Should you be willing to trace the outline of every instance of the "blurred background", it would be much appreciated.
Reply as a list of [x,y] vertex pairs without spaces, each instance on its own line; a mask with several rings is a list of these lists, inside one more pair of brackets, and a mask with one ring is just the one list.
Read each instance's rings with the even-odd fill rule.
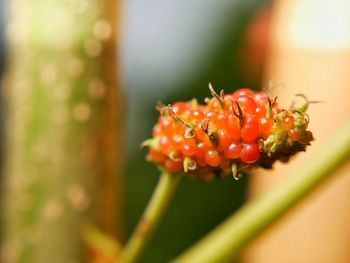
[[[288,91],[284,97],[285,89],[271,92],[281,95],[283,102],[290,101],[293,94],[304,92],[321,100],[327,95],[327,87],[314,88],[318,85],[333,83],[336,76],[332,75],[325,82],[319,77],[326,72],[326,66],[339,55],[337,50],[327,50],[327,58],[319,54],[307,55],[315,46],[309,44],[322,40],[309,41],[306,51],[282,53],[286,50],[305,50],[296,37],[297,48],[286,43],[295,43],[286,37],[289,31],[286,21],[292,17],[291,12],[297,8],[288,1],[242,0],[211,1],[207,0],[149,1],[132,0],[119,2],[86,0],[73,5],[70,1],[27,1],[32,7],[31,12],[27,12],[18,0],[0,0],[0,71],[8,82],[1,82],[2,100],[7,105],[20,105],[11,101],[15,96],[7,97],[8,90],[15,90],[19,84],[13,79],[28,78],[28,90],[35,86],[23,72],[40,66],[42,60],[65,65],[65,49],[60,53],[50,49],[51,39],[65,39],[66,34],[77,33],[77,37],[72,37],[74,44],[70,51],[86,64],[86,73],[102,79],[110,89],[118,88],[115,100],[118,104],[116,116],[109,111],[115,109],[107,102],[88,108],[83,104],[73,108],[73,117],[83,124],[95,110],[103,116],[116,118],[117,124],[105,124],[95,120],[92,126],[74,126],[72,133],[64,133],[61,138],[70,137],[59,159],[65,167],[66,178],[79,174],[79,164],[84,165],[84,160],[70,166],[65,161],[71,157],[74,162],[75,154],[69,154],[71,145],[77,149],[94,138],[94,134],[107,134],[111,127],[123,132],[119,141],[112,140],[111,145],[123,143],[117,155],[106,141],[106,152],[99,159],[109,158],[108,170],[123,171],[111,174],[119,179],[103,180],[107,184],[117,184],[109,190],[116,191],[116,211],[109,205],[96,206],[98,212],[108,218],[110,213],[116,214],[119,230],[115,231],[103,226],[109,219],[97,221],[99,226],[119,239],[126,240],[135,226],[144,209],[159,178],[159,170],[145,160],[146,150],[140,150],[140,144],[151,135],[152,128],[158,116],[155,106],[159,100],[166,104],[181,100],[185,101],[196,97],[201,103],[209,94],[207,83],[211,82],[216,90],[224,89],[227,94],[245,86],[257,90],[267,87],[270,80],[274,80],[277,86],[287,86]],[[168,211],[141,262],[167,262],[207,233],[243,204],[248,195],[255,195],[261,185],[267,187],[263,182],[259,182],[258,174],[253,177],[252,189],[248,190],[249,177],[236,181],[231,178],[205,183],[183,180]],[[34,29],[44,24],[19,18],[21,14],[39,16],[45,12],[56,13],[56,8],[83,8],[85,2],[86,13],[92,17],[91,21],[101,16],[115,27],[116,42],[106,42],[108,53],[100,57],[97,42],[82,43],[81,51],[79,37],[86,38],[90,20],[81,13],[74,17],[72,25],[62,29],[57,23],[66,24],[67,15],[51,20],[50,14],[45,14],[45,28],[48,38],[43,37]],[[21,137],[5,140],[11,153],[10,157],[2,158],[3,198],[8,203],[22,185],[24,178],[19,176],[15,183],[8,183],[12,173],[21,174],[34,170],[49,169],[41,174],[36,172],[35,180],[54,168],[46,168],[45,160],[40,163],[29,163],[30,170],[26,169],[18,171],[14,167],[27,158],[19,160],[12,156],[20,155],[22,134],[13,132]],[[9,216],[23,216],[7,208],[8,204],[3,206],[3,238],[2,259],[6,262],[45,262],[44,257],[36,257],[34,241],[24,258],[18,256],[29,241],[18,237],[22,231],[7,231]],[[345,262],[345,257],[340,257],[340,261],[331,261],[332,255],[325,261],[307,261],[299,260],[285,261],[283,257],[275,260],[263,256],[272,253],[267,246],[261,252],[257,243],[257,249],[253,247],[242,261],[253,262],[284,262]],[[28,39],[39,37],[26,46],[16,38],[14,28],[8,26],[11,22],[28,23]],[[38,210],[36,216],[30,216],[31,222],[38,221],[41,225],[40,216],[48,211],[49,218],[59,219],[60,203],[55,202]],[[3,103],[1,103],[0,114],[2,130],[20,130],[21,126],[8,127],[11,120],[24,117],[12,106],[10,111],[12,117],[5,117]],[[88,85],[84,77],[79,78],[79,63],[70,63],[75,80],[66,79],[66,83],[83,91]],[[301,3],[308,1],[294,1],[299,3],[299,12],[304,15],[304,20],[294,23],[296,31],[311,21],[306,19],[317,3],[312,3],[305,7]],[[321,20],[329,15],[326,10],[333,10],[332,17],[337,17],[339,9],[350,11],[347,1],[337,1],[343,4],[338,9],[324,7],[315,18]],[[81,175],[74,183],[82,181],[84,192],[78,187],[78,203],[95,188]],[[350,61],[347,55],[341,63],[334,62],[332,72],[349,69]],[[56,168],[57,181],[44,181],[39,189],[47,189],[46,184],[53,184],[48,189],[56,189],[55,182],[61,181]],[[52,76],[50,69],[45,79],[51,86],[62,89],[62,82],[51,82]],[[84,133],[93,136],[75,146],[74,140]],[[334,112],[349,113],[349,108],[342,102]],[[90,162],[92,170],[99,174],[101,162]],[[103,62],[115,57],[118,65],[111,64],[106,70]],[[39,54],[44,50],[39,63],[35,56],[22,58],[23,54]],[[52,198],[41,194],[36,205]],[[48,148],[56,144],[55,137],[50,134]],[[101,205],[106,200],[112,204],[111,195],[96,202]],[[323,69],[312,73],[308,71],[317,66],[325,65]],[[348,89],[343,84],[336,93],[344,94]],[[85,98],[84,93],[76,92],[74,99]],[[98,153],[88,151],[89,156],[98,160]],[[333,25],[346,24],[347,20],[338,19]],[[46,95],[49,103],[55,101],[49,91]],[[13,245],[7,245],[8,236],[15,240]],[[114,80],[107,75],[112,72],[118,72]],[[99,96],[101,89],[97,88],[91,93]],[[24,227],[21,223],[14,226],[10,224],[13,229]],[[349,35],[349,27],[339,33]],[[115,14],[109,15],[109,8],[117,10]],[[84,211],[78,218],[90,217]],[[39,110],[44,111],[47,104],[43,103]],[[100,10],[96,14],[88,8],[94,8]],[[54,124],[50,129],[62,129]],[[66,184],[56,188],[66,190]],[[101,131],[96,128],[98,124],[104,127]],[[339,79],[347,79],[345,72]],[[7,189],[13,184],[17,190]],[[330,35],[327,39],[333,39],[332,29]],[[51,167],[57,167],[57,163],[52,162]],[[8,166],[3,161],[13,163]],[[349,185],[348,175],[345,185]],[[343,232],[350,233],[347,227]],[[96,33],[97,38],[104,35]],[[41,47],[40,40],[46,44]],[[316,217],[323,215],[316,212]],[[55,29],[59,30],[57,38]],[[347,42],[345,50],[350,47]],[[86,50],[87,56],[81,54]],[[36,102],[26,106],[34,106]],[[283,166],[280,171],[287,170]]]

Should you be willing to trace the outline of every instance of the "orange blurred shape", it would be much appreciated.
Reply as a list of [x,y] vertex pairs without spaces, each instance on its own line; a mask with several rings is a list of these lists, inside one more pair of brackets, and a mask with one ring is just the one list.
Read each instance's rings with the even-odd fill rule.
[[270,47],[270,43],[269,39],[271,24],[271,12],[272,8],[271,5],[267,5],[260,10],[258,12],[249,24],[243,37],[241,57],[243,74],[250,82],[259,82],[262,80]]

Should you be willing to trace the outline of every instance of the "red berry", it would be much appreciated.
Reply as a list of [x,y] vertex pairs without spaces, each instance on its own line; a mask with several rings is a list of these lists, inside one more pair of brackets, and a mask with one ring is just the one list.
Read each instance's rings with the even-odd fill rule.
[[167,154],[171,151],[172,146],[172,142],[169,138],[168,136],[164,135],[162,135],[159,140],[159,146],[162,153]]
[[273,123],[273,118],[270,118],[264,117],[259,120],[259,130],[260,136],[262,139],[266,139],[271,133],[271,128],[274,122]]
[[266,107],[263,105],[258,105],[256,108],[255,113],[257,117],[262,117],[266,116]]
[[207,149],[204,143],[205,142],[201,142],[197,144],[196,156],[195,160],[196,160],[198,166],[201,167],[206,167],[207,165],[207,163],[205,161],[205,157],[206,149]]
[[224,100],[226,104],[227,105],[231,105],[233,100],[234,100],[234,98],[233,94],[228,94],[224,96]]
[[160,127],[162,131],[162,132],[167,133],[172,133],[173,129],[174,121],[174,119],[169,116],[160,116],[158,122]]
[[239,141],[241,136],[241,131],[240,122],[238,118],[232,113],[230,113],[227,117],[226,121],[226,125],[228,130],[228,132],[233,140],[235,141]]
[[204,143],[202,142],[201,142],[197,144],[196,156],[201,157],[203,157],[203,159],[206,153],[206,147]]
[[222,149],[226,149],[230,144],[232,140],[231,137],[228,132],[227,129],[221,129],[217,132],[219,143],[219,147]]
[[192,110],[191,115],[191,121],[196,123],[200,123],[205,117],[205,115],[202,111],[198,110]]
[[254,144],[244,144],[240,154],[241,160],[246,163],[253,163],[257,161],[260,157],[260,153],[259,148],[257,143],[252,143]]
[[221,156],[220,156],[218,151],[211,149],[210,149],[206,152],[205,159],[206,163],[210,166],[212,167],[216,167],[220,165],[222,161],[222,160]]
[[260,99],[262,99],[266,98],[266,93],[264,92],[257,92],[256,94],[255,92],[254,99],[257,103]]
[[248,115],[245,119],[244,124],[241,130],[241,137],[244,142],[251,143],[257,140],[257,139],[259,135],[259,127],[257,118],[253,115]]
[[236,90],[233,94],[233,97],[239,98],[237,97],[245,95],[251,96],[254,96],[254,92],[252,90],[245,88],[240,89]]
[[178,134],[174,134],[172,138],[174,148],[177,150],[180,150],[181,149],[184,138],[184,137]]
[[240,157],[240,148],[238,144],[233,143],[229,145],[227,149],[226,149],[224,153],[227,158],[232,159],[236,159]]
[[255,112],[256,108],[256,104],[253,98],[249,96],[245,95],[243,95],[238,97],[237,101],[241,108],[245,113],[253,114]]
[[302,136],[301,132],[300,132],[295,128],[294,128],[288,131],[288,137],[293,141],[299,141],[301,140],[303,136]]
[[183,167],[183,165],[182,161],[175,161],[173,160],[169,159],[165,161],[165,168],[170,172],[175,173],[181,171]]
[[202,156],[196,156],[195,161],[196,161],[198,166],[201,167],[207,167],[207,162],[206,164],[205,158],[204,156],[200,157]]
[[294,118],[293,116],[288,116],[288,115],[282,120],[281,125],[283,129],[288,130],[292,128],[293,128]]
[[217,114],[217,113],[213,111],[210,111],[206,113],[206,117],[210,119],[213,119]]
[[186,156],[190,157],[196,154],[197,147],[196,143],[194,139],[184,139],[183,144],[182,142],[181,152]]
[[266,96],[265,94],[265,96],[259,99],[260,100],[255,100],[257,105],[260,106],[265,106],[263,107],[267,108],[269,104],[268,98]]
[[209,110],[211,111],[215,111],[217,112],[221,110],[222,109],[219,101],[215,98],[213,98],[213,100],[212,98],[208,104]]
[[176,102],[178,103],[174,103],[171,108],[174,112],[174,113],[179,114],[183,114],[187,111],[189,110],[189,104],[186,102]]
[[167,156],[161,153],[154,150],[150,149],[149,154],[150,158],[156,163],[163,163],[167,158]]
[[157,123],[157,125],[155,125],[153,129],[152,134],[153,137],[157,137],[161,135],[162,132],[160,127]]
[[211,121],[214,122],[216,127],[221,128],[219,127],[224,127],[226,124],[226,115],[224,114],[218,114],[212,118]]
[[205,146],[209,147],[213,146],[213,145],[207,134],[203,131],[202,127],[198,127],[198,129],[196,129],[196,134],[195,138],[199,141],[204,143],[205,145]]

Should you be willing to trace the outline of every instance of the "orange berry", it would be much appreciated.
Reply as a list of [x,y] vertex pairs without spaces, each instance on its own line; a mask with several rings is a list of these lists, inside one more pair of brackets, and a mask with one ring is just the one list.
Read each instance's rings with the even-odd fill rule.
[[257,118],[253,115],[248,115],[245,119],[244,124],[241,130],[241,137],[244,142],[251,143],[257,140],[257,139],[259,135],[259,127]]
[[295,128],[294,128],[288,131],[288,137],[293,141],[300,141],[302,138],[303,137],[301,133]]
[[158,121],[159,125],[160,129],[161,127],[162,132],[167,133],[172,133],[173,129],[174,129],[173,124],[174,126],[174,119],[172,117],[168,116],[160,116]]
[[155,125],[153,129],[152,134],[153,137],[157,137],[161,135],[162,132],[160,127],[157,123],[157,125]]
[[173,160],[169,159],[165,161],[165,168],[170,172],[175,173],[181,171],[183,167],[183,165],[182,161],[175,161]]
[[282,120],[281,125],[283,129],[288,130],[292,128],[293,128],[294,118],[293,116],[288,116],[288,115]]
[[225,149],[229,146],[232,140],[232,139],[227,130],[228,129],[221,129],[217,132],[219,143],[219,147],[224,150]]
[[238,98],[240,96],[248,95],[249,96],[254,96],[254,91],[251,90],[246,88],[244,88],[236,90],[233,94],[233,97]]
[[240,122],[238,118],[232,113],[231,113],[227,116],[226,123],[226,124],[228,131],[229,134],[234,141],[239,141],[241,136],[241,131]]
[[196,152],[197,148],[196,143],[194,139],[184,139],[182,144],[181,149],[180,149],[184,156],[190,157],[196,154]]
[[240,148],[238,144],[233,143],[231,144],[227,147],[227,148],[224,153],[227,158],[232,159],[236,159],[240,157]]
[[262,139],[266,139],[271,133],[271,128],[273,124],[273,118],[270,118],[264,117],[259,120],[259,130],[260,136]]
[[150,158],[156,163],[163,163],[167,158],[167,156],[161,153],[154,150],[150,149],[149,154]]
[[172,142],[170,138],[166,135],[161,135],[159,141],[159,145],[160,149],[163,154],[168,154],[171,150],[172,146]]
[[213,149],[208,149],[205,156],[205,160],[208,165],[212,167],[217,167],[221,165],[222,159],[218,151],[217,151]]
[[256,104],[253,98],[249,96],[245,95],[242,95],[238,97],[237,101],[241,108],[245,113],[251,114],[255,113],[256,108]]

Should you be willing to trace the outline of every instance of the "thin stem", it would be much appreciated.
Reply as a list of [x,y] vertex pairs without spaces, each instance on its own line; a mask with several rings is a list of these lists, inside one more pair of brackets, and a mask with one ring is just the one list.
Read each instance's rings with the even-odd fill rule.
[[120,257],[117,262],[127,263],[131,263],[136,261],[140,256],[144,250],[150,239],[150,238],[169,204],[180,180],[181,175],[175,175],[168,173],[164,172],[161,177],[148,205],[134,232],[125,247]]
[[290,177],[288,181],[281,184],[263,196],[249,203],[232,216],[207,236],[179,257],[174,260],[173,263],[210,262],[225,262],[237,256],[244,245],[254,238],[308,194],[328,178],[330,178],[341,165],[349,159],[350,153],[350,122],[337,135],[332,137],[332,141],[321,150],[318,151],[318,155],[299,170],[295,172],[294,176]]

